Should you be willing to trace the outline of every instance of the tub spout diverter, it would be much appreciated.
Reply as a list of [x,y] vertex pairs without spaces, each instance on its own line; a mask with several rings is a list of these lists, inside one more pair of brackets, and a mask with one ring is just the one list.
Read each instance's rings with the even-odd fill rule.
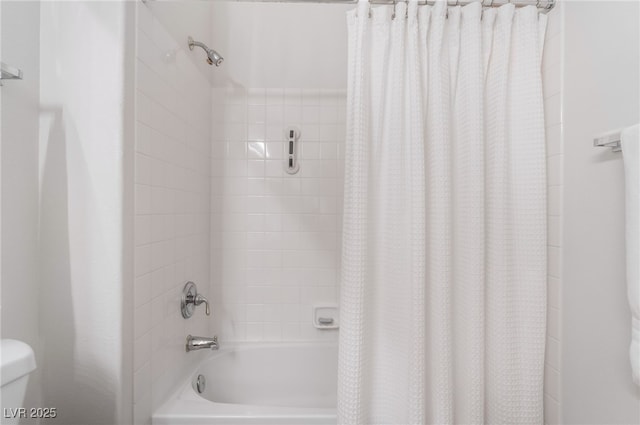
[[218,338],[217,336],[209,337],[204,337],[188,335],[186,342],[186,350],[187,352],[195,350],[205,349],[209,348],[213,350],[219,349]]

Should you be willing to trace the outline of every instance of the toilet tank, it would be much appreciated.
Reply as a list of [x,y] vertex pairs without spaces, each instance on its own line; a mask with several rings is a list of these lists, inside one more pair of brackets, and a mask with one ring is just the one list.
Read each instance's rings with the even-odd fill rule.
[[13,423],[11,418],[6,418],[6,412],[14,408],[13,412],[22,407],[23,405],[29,375],[36,367],[34,352],[30,346],[23,342],[11,339],[2,339],[0,342],[0,400],[1,406],[0,413],[3,417],[2,424],[6,424]]

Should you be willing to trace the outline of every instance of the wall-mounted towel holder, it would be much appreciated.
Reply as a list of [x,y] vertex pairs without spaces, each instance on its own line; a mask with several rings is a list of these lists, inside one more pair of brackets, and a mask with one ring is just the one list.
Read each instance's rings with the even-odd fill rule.
[[17,68],[13,67],[2,62],[0,62],[0,87],[2,84],[2,80],[23,79],[23,74],[21,70]]
[[612,152],[621,152],[621,130],[619,129],[614,131],[613,131],[600,135],[595,138],[593,143],[594,147],[606,147],[611,148]]

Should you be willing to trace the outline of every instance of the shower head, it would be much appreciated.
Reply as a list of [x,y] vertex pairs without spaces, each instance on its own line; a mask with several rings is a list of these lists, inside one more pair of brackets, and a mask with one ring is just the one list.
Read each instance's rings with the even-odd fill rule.
[[188,40],[189,50],[193,50],[194,46],[201,47],[207,54],[207,62],[212,65],[220,66],[224,60],[224,59],[219,53],[200,42],[194,41],[192,37],[189,35]]
[[207,62],[211,65],[215,64],[216,66],[220,66],[224,60],[224,59],[219,53],[212,49],[207,50]]

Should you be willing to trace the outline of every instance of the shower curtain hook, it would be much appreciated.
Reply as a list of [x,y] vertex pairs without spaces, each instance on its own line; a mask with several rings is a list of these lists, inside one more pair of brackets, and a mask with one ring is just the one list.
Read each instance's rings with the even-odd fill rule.
[[396,15],[396,7],[397,1],[395,0],[393,0],[393,7],[392,20],[395,19]]
[[371,19],[372,15],[372,13],[371,0],[368,3],[368,18]]
[[409,0],[405,0],[406,5],[405,12],[405,19],[408,19],[409,15],[408,14],[409,4]]

